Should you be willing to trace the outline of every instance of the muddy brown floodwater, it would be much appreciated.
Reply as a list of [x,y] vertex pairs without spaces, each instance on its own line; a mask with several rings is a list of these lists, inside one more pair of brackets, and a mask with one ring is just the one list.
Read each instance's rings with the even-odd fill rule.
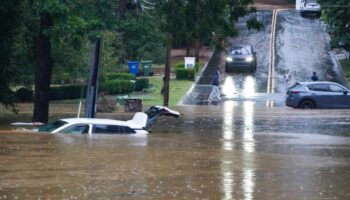
[[285,108],[256,108],[252,102],[235,103],[226,101],[222,106],[191,106],[175,108],[184,114],[180,119],[162,118],[157,121],[150,134],[144,136],[128,135],[100,135],[96,136],[76,135],[63,135],[43,134],[4,130],[0,132],[0,199],[185,199],[242,199],[247,200],[256,199],[260,200],[283,199],[350,199],[349,181],[350,175],[350,119],[348,110],[300,110]]

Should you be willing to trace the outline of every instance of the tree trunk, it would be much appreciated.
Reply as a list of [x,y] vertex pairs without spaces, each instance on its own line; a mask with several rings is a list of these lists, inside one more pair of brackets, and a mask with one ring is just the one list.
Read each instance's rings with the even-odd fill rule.
[[35,93],[34,108],[33,119],[32,117],[33,122],[39,122],[46,123],[48,122],[49,104],[49,98],[50,86],[53,64],[53,60],[51,56],[51,48],[50,37],[43,32],[53,26],[51,15],[47,12],[41,13],[40,22],[40,31],[37,37],[35,42],[36,52],[35,51],[36,57],[35,80]]
[[200,13],[200,1],[197,1],[196,3],[196,7],[195,11],[196,15],[195,28],[195,60],[198,64],[199,62],[199,60],[200,56],[199,58],[200,42],[200,15],[199,17]]
[[190,54],[191,48],[191,44],[188,42],[186,45],[186,57],[192,56]]
[[127,0],[119,0],[118,13],[120,18],[124,18],[126,10],[126,6]]
[[166,57],[165,68],[165,72],[163,84],[164,84],[163,104],[164,106],[168,106],[169,104],[169,88],[170,78],[171,60],[171,55],[172,41],[172,37],[171,33],[167,33],[166,40],[167,40],[166,43],[167,47],[166,48]]

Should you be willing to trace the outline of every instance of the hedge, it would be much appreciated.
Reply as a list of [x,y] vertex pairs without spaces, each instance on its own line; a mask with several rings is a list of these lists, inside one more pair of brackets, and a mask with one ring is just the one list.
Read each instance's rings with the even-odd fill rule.
[[194,80],[195,75],[195,71],[194,69],[190,69],[178,68],[180,69],[176,69],[176,79],[181,80]]
[[107,73],[101,76],[101,82],[102,82],[113,80],[117,80],[115,79],[122,80],[135,80],[136,78],[133,74],[127,73]]
[[50,100],[55,100],[74,99],[84,98],[86,97],[86,93],[87,85],[65,85],[63,86],[59,86],[51,87],[50,90]]
[[135,83],[129,80],[112,80],[100,84],[99,89],[100,92],[106,92],[111,95],[121,94],[125,94],[130,93],[134,91]]
[[29,102],[33,100],[33,90],[23,87],[22,87],[18,89],[14,94],[16,98],[19,102]]
[[[131,80],[125,80],[117,79],[113,80],[105,81],[99,84],[98,92],[105,92],[110,95],[125,94],[130,93],[134,91],[141,91],[145,88],[149,88],[149,79],[145,78],[142,78],[135,81]],[[87,85],[64,85],[62,86],[56,86],[50,88],[50,100],[55,100],[74,99],[85,98],[86,96]],[[119,73],[120,76],[124,76],[126,79],[131,77],[125,73]],[[115,77],[117,76],[112,75]]]
[[147,78],[139,78],[141,79],[137,79],[135,83],[135,91],[142,91],[144,89],[148,89],[149,87],[149,79]]

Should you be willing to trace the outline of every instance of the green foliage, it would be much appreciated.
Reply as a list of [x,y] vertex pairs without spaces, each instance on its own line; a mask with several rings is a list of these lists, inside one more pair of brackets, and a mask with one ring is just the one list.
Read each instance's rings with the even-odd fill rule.
[[152,11],[145,11],[136,16],[130,14],[125,16],[125,19],[121,21],[119,27],[118,25],[117,31],[121,33],[122,38],[124,46],[124,61],[129,60],[152,60],[156,63],[160,63],[164,61],[164,47],[163,43],[164,39],[164,33],[160,31],[158,20]]
[[182,62],[178,63],[177,63],[174,65],[175,69],[175,70],[180,69],[184,69],[185,67],[184,63]]
[[255,18],[257,17],[250,17],[252,18],[248,19],[246,23],[247,23],[247,26],[249,30],[253,29],[261,31],[259,30],[262,30],[264,27],[264,25]]
[[179,80],[194,80],[195,74],[195,70],[193,69],[178,68],[177,70],[176,68],[176,79]]
[[0,102],[6,105],[12,105],[14,98],[13,93],[10,89],[11,82],[14,82],[17,71],[13,64],[12,58],[14,53],[13,45],[14,47],[14,36],[19,22],[20,12],[20,0],[2,0],[0,4],[0,16],[1,14],[0,23],[1,28],[0,35]]
[[112,81],[107,81],[100,84],[99,87],[99,91],[101,92],[105,92],[108,94],[112,95],[123,94],[127,94],[133,92],[136,84],[129,80],[110,80]]
[[115,73],[111,72],[111,73],[104,74],[101,78],[102,83],[103,81],[116,80],[114,79],[123,80],[135,80],[136,78],[133,74],[127,73]]
[[[332,30],[336,36],[336,37],[340,37],[344,38],[348,41],[350,41],[350,27],[349,22],[350,16],[349,1],[347,0],[319,0],[320,5],[321,3],[322,13],[322,18],[328,25]],[[350,49],[350,44],[348,47],[349,51]]]
[[149,79],[147,78],[139,78],[141,79],[137,79],[135,83],[135,91],[142,91],[144,89],[148,89],[149,87]]
[[23,102],[29,102],[33,100],[33,90],[23,87],[19,88],[15,93],[15,96],[18,101]]
[[86,90],[87,86],[85,85],[62,85],[64,86],[59,86],[51,87],[50,90],[50,100],[55,100],[74,99],[85,98],[86,96]]
[[[185,66],[183,62],[179,62],[181,63],[176,63],[174,67],[175,67],[175,70],[180,69],[185,69]],[[197,63],[196,63],[194,68],[194,72],[198,72],[199,68],[199,64]]]

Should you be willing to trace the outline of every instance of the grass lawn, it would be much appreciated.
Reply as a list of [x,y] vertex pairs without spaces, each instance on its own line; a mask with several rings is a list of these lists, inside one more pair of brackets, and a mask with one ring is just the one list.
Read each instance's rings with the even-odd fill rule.
[[[142,98],[143,100],[143,105],[145,106],[158,105],[163,105],[163,97],[160,92],[163,85],[162,76],[151,76],[153,77],[148,77],[149,79],[149,89],[146,91],[138,93],[134,93],[130,94],[130,97],[135,98]],[[193,83],[193,81],[185,80],[176,80],[175,78],[171,78],[170,82],[169,105],[169,106],[173,106],[177,105],[189,89]]]
[[344,59],[343,60],[339,60],[340,63],[342,67],[343,71],[345,74],[347,81],[350,82],[350,60]]

